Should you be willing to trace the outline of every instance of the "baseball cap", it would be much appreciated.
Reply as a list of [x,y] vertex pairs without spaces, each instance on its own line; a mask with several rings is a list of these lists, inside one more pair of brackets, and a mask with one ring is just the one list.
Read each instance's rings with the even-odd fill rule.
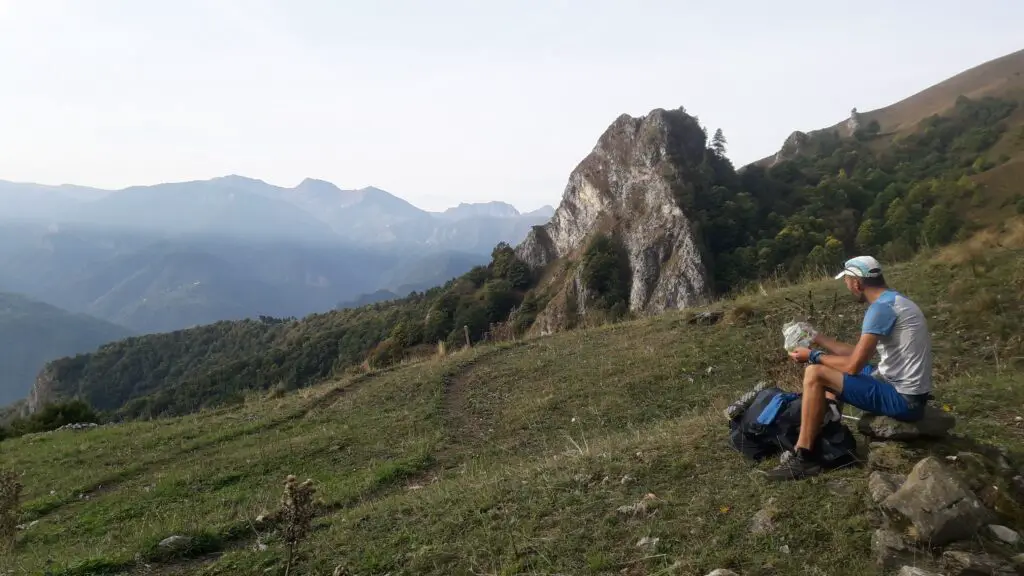
[[845,276],[849,276],[861,278],[874,278],[882,275],[882,269],[880,264],[874,257],[868,256],[860,256],[847,260],[844,264],[844,269],[839,274],[835,276],[835,279],[840,279]]

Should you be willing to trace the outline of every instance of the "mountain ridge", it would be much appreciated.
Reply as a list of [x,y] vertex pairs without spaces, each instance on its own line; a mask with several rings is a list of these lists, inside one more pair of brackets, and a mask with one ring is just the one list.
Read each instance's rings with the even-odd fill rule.
[[[80,358],[51,363],[46,381],[55,398],[77,389],[93,395],[116,385],[124,393],[101,401],[131,417],[174,414],[224,402],[248,389],[277,385],[301,387],[359,367],[381,368],[445,348],[587,326],[693,306],[775,278],[793,278],[838,267],[847,256],[870,252],[891,263],[912,258],[921,248],[942,246],[972,231],[972,214],[1007,214],[1024,200],[982,185],[983,178],[1016,165],[1012,156],[1024,150],[1015,122],[1024,101],[986,96],[976,100],[954,96],[953,107],[944,115],[925,118],[906,135],[871,134],[848,137],[827,131],[807,136],[806,150],[771,167],[753,166],[735,171],[720,140],[708,141],[706,129],[686,111],[657,109],[638,119],[623,114],[613,122],[569,177],[562,200],[551,223],[533,228],[515,250],[506,242],[490,252],[490,262],[427,292],[364,308],[335,311],[288,324],[287,329],[241,323],[186,331],[178,340],[144,339]],[[162,361],[189,365],[188,372],[166,380],[155,374],[146,355],[154,348],[166,348]],[[200,344],[212,330],[245,354],[231,360],[206,354]],[[145,378],[146,396],[134,385]]]

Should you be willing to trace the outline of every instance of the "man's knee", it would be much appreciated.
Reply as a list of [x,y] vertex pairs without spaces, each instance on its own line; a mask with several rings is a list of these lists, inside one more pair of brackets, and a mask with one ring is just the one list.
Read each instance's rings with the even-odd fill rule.
[[804,380],[805,384],[822,386],[827,381],[826,374],[828,368],[822,365],[816,364],[807,365],[804,372]]

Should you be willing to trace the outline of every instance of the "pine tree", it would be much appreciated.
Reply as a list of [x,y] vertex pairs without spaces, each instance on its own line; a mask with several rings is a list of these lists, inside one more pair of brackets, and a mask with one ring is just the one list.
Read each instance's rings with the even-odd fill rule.
[[712,139],[712,148],[718,156],[725,156],[726,152],[726,147],[727,141],[721,129],[720,128],[716,130]]

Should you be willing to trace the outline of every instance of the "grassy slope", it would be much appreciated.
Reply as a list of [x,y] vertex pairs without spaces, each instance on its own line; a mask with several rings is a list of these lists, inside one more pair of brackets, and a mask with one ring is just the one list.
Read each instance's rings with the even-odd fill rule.
[[[315,387],[278,399],[253,398],[243,406],[175,419],[133,423],[81,433],[59,432],[0,443],[2,464],[24,473],[27,503],[23,520],[40,522],[22,534],[14,556],[3,559],[16,574],[97,572],[247,574],[280,573],[282,553],[272,534],[260,537],[269,548],[258,551],[254,517],[275,505],[287,473],[315,479],[326,508],[308,545],[302,574],[328,574],[340,563],[356,574],[703,574],[716,567],[731,567],[745,574],[872,574],[869,547],[874,512],[865,499],[866,471],[852,468],[797,485],[771,486],[753,476],[753,467],[727,448],[720,409],[759,377],[794,386],[799,371],[781,357],[779,327],[814,295],[818,324],[852,336],[862,311],[829,280],[717,304],[726,310],[726,321],[708,328],[690,325],[687,312],[461,353],[451,357]],[[922,259],[893,270],[891,281],[925,308],[934,332],[939,398],[959,415],[958,431],[1018,450],[1024,443],[1024,428],[1013,421],[1024,403],[1024,389],[1015,384],[1024,372],[1024,347],[1018,330],[1024,320],[1024,241],[1018,228],[1017,248],[984,250],[955,247],[944,258]],[[171,534],[193,534],[200,545],[189,559],[159,559],[154,544]],[[747,531],[749,519],[771,497],[780,511],[777,533],[754,536]],[[647,514],[623,515],[615,510],[647,495],[655,495]],[[653,549],[636,546],[646,535],[661,539]],[[1005,521],[1024,529],[1024,517]]]
[[[1024,49],[1014,53],[981,64],[886,107],[869,111],[861,111],[862,122],[865,126],[872,120],[879,120],[883,137],[874,140],[873,148],[881,149],[888,146],[892,136],[912,132],[921,121],[933,115],[942,114],[950,110],[961,95],[976,99],[987,96],[1017,99],[1024,96]],[[1002,145],[1024,125],[1024,113],[1017,113],[1008,120],[1009,129]],[[836,124],[819,130],[813,130],[810,134],[836,130],[844,137],[851,136],[847,118]],[[766,166],[770,165],[775,158],[774,154],[753,163]],[[1003,146],[997,145],[994,150],[999,150]]]

